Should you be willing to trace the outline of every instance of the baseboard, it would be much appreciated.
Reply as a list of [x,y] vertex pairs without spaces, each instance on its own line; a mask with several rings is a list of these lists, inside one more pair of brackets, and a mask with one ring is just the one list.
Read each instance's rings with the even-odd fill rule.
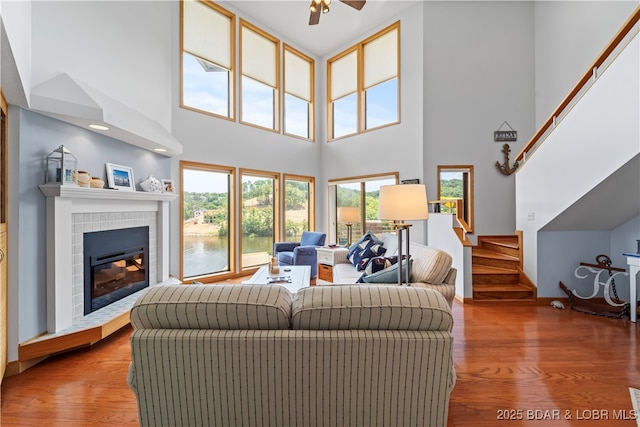
[[22,361],[17,361],[9,362],[6,369],[5,373],[5,377],[13,376],[21,373],[41,362],[47,359],[48,355],[43,357],[37,358],[26,361],[20,362]]

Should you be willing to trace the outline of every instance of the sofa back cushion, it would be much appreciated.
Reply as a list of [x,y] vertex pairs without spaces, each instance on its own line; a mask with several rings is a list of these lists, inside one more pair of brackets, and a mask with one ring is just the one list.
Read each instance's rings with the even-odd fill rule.
[[291,319],[292,329],[306,330],[391,330],[450,331],[454,323],[448,303],[440,293],[431,289],[407,287],[400,287],[396,285],[329,285],[303,288],[295,295],[292,305]]
[[161,285],[151,287],[136,301],[131,311],[131,323],[134,329],[223,329],[227,330],[250,329],[289,329],[292,295],[287,289],[281,286],[253,285]]
[[433,284],[441,284],[447,276],[452,264],[452,257],[448,253],[438,249],[411,242],[410,245],[410,254],[413,261],[411,282],[423,282]]

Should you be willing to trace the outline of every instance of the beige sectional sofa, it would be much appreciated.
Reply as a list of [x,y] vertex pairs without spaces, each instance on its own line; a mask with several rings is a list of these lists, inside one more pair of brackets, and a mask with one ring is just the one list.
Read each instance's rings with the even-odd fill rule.
[[[438,291],[445,297],[451,308],[455,295],[455,285],[457,270],[452,267],[452,258],[447,252],[411,241],[409,250],[412,262],[409,286],[416,287],[430,288]],[[363,271],[358,271],[346,256],[348,250],[344,249],[344,256],[336,256],[333,267],[333,284],[353,284],[363,275]],[[383,233],[376,237],[381,241],[386,250],[384,256],[397,255],[397,235],[390,233]],[[393,283],[397,283],[397,271],[393,277]],[[406,256],[406,243],[403,242],[403,252]]]
[[316,286],[302,289],[295,295],[278,285],[169,285],[152,287],[141,296],[132,309],[131,364],[127,381],[137,397],[140,425],[145,426],[430,426],[446,426],[450,393],[455,383],[455,373],[452,358],[452,314],[442,294],[430,289],[390,286]]

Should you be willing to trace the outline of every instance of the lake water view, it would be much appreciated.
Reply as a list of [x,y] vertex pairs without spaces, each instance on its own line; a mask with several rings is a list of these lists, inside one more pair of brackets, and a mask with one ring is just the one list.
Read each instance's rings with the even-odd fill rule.
[[[206,275],[227,270],[229,262],[228,259],[228,242],[226,237],[222,237],[207,235],[185,235],[183,240],[184,244],[184,278]],[[242,249],[245,254],[252,253],[265,253],[271,255],[273,250],[272,237],[242,237]]]

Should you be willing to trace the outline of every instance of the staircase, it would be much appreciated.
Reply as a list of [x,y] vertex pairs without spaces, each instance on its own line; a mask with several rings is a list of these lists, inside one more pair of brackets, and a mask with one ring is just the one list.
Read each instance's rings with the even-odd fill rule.
[[520,240],[518,235],[511,236],[478,236],[478,244],[472,248],[472,277],[473,301],[512,301],[535,302],[537,298],[536,288],[521,270],[521,263]]

